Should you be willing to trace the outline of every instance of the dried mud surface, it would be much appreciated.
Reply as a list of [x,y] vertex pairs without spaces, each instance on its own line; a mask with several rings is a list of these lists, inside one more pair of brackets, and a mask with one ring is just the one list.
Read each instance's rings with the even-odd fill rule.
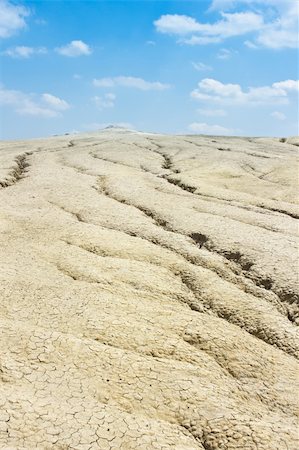
[[0,142],[0,449],[11,449],[91,449],[264,450],[294,450],[298,449],[298,279],[298,139],[259,139],[192,136],[168,136],[107,129],[97,133],[18,142]]

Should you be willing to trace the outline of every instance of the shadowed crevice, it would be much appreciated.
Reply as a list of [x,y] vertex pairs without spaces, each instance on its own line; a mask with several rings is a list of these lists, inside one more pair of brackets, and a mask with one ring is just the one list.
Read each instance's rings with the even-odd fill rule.
[[16,167],[15,167],[10,171],[8,175],[4,180],[0,180],[0,185],[3,189],[4,188],[11,186],[15,184],[23,178],[25,177],[25,175],[28,171],[28,169],[30,165],[28,161],[28,157],[33,153],[31,152],[27,152],[21,155],[20,155],[15,158]]

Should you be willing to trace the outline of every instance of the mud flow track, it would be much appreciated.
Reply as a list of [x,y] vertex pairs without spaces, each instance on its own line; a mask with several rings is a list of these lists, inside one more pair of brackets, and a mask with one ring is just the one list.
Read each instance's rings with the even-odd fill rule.
[[20,142],[0,142],[0,153],[0,449],[112,449],[298,450],[298,385],[298,220],[297,188],[298,166],[296,140],[156,135],[113,129],[96,133]]

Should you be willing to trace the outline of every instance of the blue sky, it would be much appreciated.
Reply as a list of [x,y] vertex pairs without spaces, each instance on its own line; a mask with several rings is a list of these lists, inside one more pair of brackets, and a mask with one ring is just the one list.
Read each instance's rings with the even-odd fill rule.
[[119,124],[140,130],[169,133],[188,133],[257,136],[284,136],[298,134],[298,0],[218,0],[176,1],[126,0],[62,1],[58,0],[38,1],[21,1],[0,0],[0,31],[1,75],[0,93],[1,113],[1,139],[14,139],[47,136],[75,131],[82,132],[97,129],[109,124]]

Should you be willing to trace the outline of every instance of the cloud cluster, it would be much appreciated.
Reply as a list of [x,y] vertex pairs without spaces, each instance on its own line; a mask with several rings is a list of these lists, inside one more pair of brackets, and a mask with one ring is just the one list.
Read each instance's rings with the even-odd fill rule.
[[26,23],[25,19],[30,15],[29,9],[23,6],[17,5],[7,0],[0,0],[0,38],[8,38],[13,35],[21,29],[26,28]]
[[229,37],[242,35],[254,31],[259,30],[263,24],[263,18],[258,14],[252,12],[230,13],[221,12],[222,19],[212,24],[208,23],[201,23],[188,16],[182,15],[162,15],[159,19],[154,22],[157,30],[162,33],[171,34],[182,36],[187,36],[195,32],[199,35],[193,35],[190,37],[184,37],[180,39],[180,42],[186,43],[192,45],[199,44],[203,44],[211,42],[220,42]]
[[[253,40],[245,40],[247,46],[252,48],[265,47],[277,49],[280,48],[294,48],[298,47],[298,2],[294,0],[272,0],[213,0],[211,9],[218,10],[221,18],[213,23],[203,23],[190,16],[174,14],[169,14],[163,15],[154,22],[157,31],[161,33],[177,36],[178,42],[190,45],[202,45],[222,42],[226,39],[236,36],[253,35]],[[228,12],[228,10],[236,8],[243,2],[249,8],[254,8],[259,5],[258,12],[250,10],[239,12]],[[264,8],[269,5],[272,8],[269,14],[269,8]]]
[[67,109],[71,106],[64,100],[51,94],[45,93],[40,96],[32,94],[26,94],[20,91],[0,88],[0,104],[12,107],[14,111],[21,115],[37,116],[47,118],[59,117],[62,111]]
[[239,84],[233,84],[229,83],[225,84],[217,80],[209,78],[205,78],[198,83],[198,88],[191,92],[191,97],[197,100],[208,102],[212,102],[220,104],[234,105],[255,104],[253,105],[264,104],[285,104],[289,103],[289,96],[294,93],[298,92],[299,86],[299,81],[291,80],[287,80],[274,83],[270,86],[251,87],[245,92]]
[[155,81],[156,82],[150,82],[145,80],[141,78],[128,76],[117,76],[119,77],[108,78],[94,79],[92,84],[96,87],[103,87],[108,88],[115,87],[119,86],[124,87],[134,88],[145,91],[154,90],[164,90],[170,88],[170,85]]
[[[85,43],[80,40],[75,40],[64,46],[56,48],[55,51],[59,54],[63,56],[70,57],[76,57],[84,55],[90,55],[92,52],[91,48]],[[5,50],[2,54],[14,58],[23,59],[27,59],[35,55],[39,55],[48,53],[47,48],[43,47],[38,47],[34,48],[34,47],[25,46],[21,45],[16,47]]]
[[13,58],[26,59],[34,55],[46,54],[48,50],[44,47],[39,47],[35,48],[26,46],[16,46],[16,47],[8,49],[3,52],[3,54]]
[[76,57],[84,55],[86,56],[91,54],[92,52],[91,48],[85,43],[81,40],[74,40],[67,44],[67,45],[56,48],[56,52],[61,55],[69,57]]

